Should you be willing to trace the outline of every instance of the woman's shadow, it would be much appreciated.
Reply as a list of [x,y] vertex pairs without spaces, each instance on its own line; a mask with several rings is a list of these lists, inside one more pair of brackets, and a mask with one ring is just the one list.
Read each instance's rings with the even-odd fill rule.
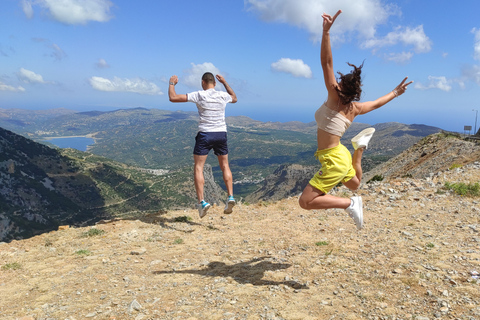
[[153,271],[154,274],[168,274],[185,273],[216,277],[230,277],[239,283],[245,284],[248,283],[255,285],[285,285],[297,289],[308,289],[307,286],[292,280],[280,281],[263,280],[264,275],[264,271],[286,269],[292,266],[289,264],[277,263],[273,263],[269,261],[264,261],[265,257],[258,258],[255,258],[249,261],[230,265],[220,262],[215,261],[208,264],[206,268],[202,269],[197,269],[170,271]]

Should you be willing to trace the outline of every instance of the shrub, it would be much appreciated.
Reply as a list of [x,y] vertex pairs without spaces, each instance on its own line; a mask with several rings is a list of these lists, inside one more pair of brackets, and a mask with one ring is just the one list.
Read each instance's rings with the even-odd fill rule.
[[90,237],[104,234],[105,232],[104,230],[93,228],[91,228],[91,229],[83,233],[82,234],[83,237]]
[[463,183],[452,183],[446,182],[445,185],[445,189],[454,191],[455,193],[459,195],[464,196],[476,197],[480,195],[480,184],[476,183],[472,184],[472,183],[467,184]]
[[449,170],[452,170],[457,168],[461,168],[462,166],[462,165],[454,163],[455,164],[452,164],[449,168]]
[[174,220],[176,222],[185,222],[192,221],[192,218],[188,216],[178,216],[180,217],[175,217]]
[[2,266],[2,270],[17,270],[21,268],[21,267],[20,263],[16,262],[12,262],[14,263],[8,263]]
[[384,177],[381,175],[376,175],[370,179],[367,183],[378,181],[383,181]]
[[78,255],[90,255],[91,253],[92,252],[87,249],[82,249],[75,252]]

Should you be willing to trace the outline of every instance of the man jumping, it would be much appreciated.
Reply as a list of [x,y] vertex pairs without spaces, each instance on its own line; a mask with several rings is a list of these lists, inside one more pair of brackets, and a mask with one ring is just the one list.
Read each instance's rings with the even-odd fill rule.
[[204,217],[211,205],[204,200],[204,180],[203,169],[209,152],[212,148],[218,159],[220,167],[223,173],[223,177],[228,195],[224,211],[225,214],[231,214],[236,201],[233,196],[233,182],[232,175],[228,162],[227,131],[225,119],[225,110],[227,102],[236,103],[237,99],[236,95],[222,75],[216,75],[216,79],[225,86],[226,92],[215,90],[216,81],[214,75],[207,71],[202,77],[201,83],[203,90],[193,92],[186,94],[176,94],[175,90],[175,86],[178,82],[178,77],[175,75],[170,78],[168,93],[170,102],[193,102],[196,104],[200,118],[194,151],[194,180],[198,201],[197,205],[200,218]]

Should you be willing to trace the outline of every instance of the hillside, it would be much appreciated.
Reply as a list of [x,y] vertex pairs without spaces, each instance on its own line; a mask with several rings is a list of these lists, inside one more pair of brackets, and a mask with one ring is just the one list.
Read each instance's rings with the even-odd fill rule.
[[[193,207],[195,195],[191,173],[180,170],[165,173],[159,175],[144,169],[130,166],[102,157],[72,149],[53,149],[11,132],[0,128],[0,241],[27,237],[55,229],[61,224],[88,225],[103,218],[120,217],[131,217],[168,208]],[[218,203],[226,196],[219,186],[214,183],[211,167],[206,165],[206,196],[209,201]]]
[[459,135],[446,133],[438,133],[424,138],[397,156],[382,164],[374,168],[365,174],[366,182],[375,176],[387,178],[405,177],[424,178],[431,176],[438,172],[457,167],[461,167],[466,164],[476,161],[480,161],[480,141],[461,139]]
[[[289,320],[300,319],[480,319],[480,295],[478,274],[480,270],[479,199],[456,195],[443,188],[446,182],[480,181],[480,162],[440,172],[424,179],[402,178],[362,185],[358,192],[365,201],[365,228],[359,232],[343,210],[305,211],[299,208],[296,197],[251,205],[240,203],[232,215],[223,215],[221,207],[214,207],[207,217],[200,220],[195,210],[161,212],[133,220],[128,219],[104,221],[94,227],[68,228],[9,243],[0,243],[0,318],[8,320],[57,319],[249,319]],[[338,196],[352,196],[348,190],[341,188],[335,191]]]

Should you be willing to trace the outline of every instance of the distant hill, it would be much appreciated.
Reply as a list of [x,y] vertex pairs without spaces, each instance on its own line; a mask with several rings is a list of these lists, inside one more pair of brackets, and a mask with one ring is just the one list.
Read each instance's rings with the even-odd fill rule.
[[65,115],[72,115],[76,113],[75,111],[62,108],[43,110],[8,109],[4,109],[0,108],[0,127],[5,128],[17,133],[24,134],[33,134],[33,132],[38,125],[55,118]]
[[[72,149],[53,149],[7,130],[0,128],[0,241],[23,238],[54,229],[63,224],[80,225],[87,225],[104,218],[119,217],[133,218],[139,215],[166,209],[192,207],[195,202],[195,195],[191,171],[177,170],[159,175],[155,172],[130,166],[102,157]],[[220,203],[220,199],[224,199],[225,195],[218,185],[213,182],[211,167],[206,166],[206,197],[213,203]]]
[[[192,153],[198,118],[197,112],[168,111],[156,109],[136,108],[104,112],[98,111],[72,113],[61,109],[46,111],[21,111],[17,109],[5,110],[0,115],[0,124],[6,128],[40,142],[46,137],[59,136],[93,136],[96,142],[88,151],[132,166],[155,169],[178,170],[192,170]],[[316,160],[313,156],[316,149],[316,126],[314,122],[306,123],[295,121],[285,123],[277,122],[262,122],[243,116],[227,117],[229,146],[229,160],[234,175],[235,193],[240,196],[245,197],[258,188],[266,177],[282,166],[287,164],[316,165]],[[438,128],[422,125],[408,125],[392,122],[374,125],[377,130],[364,160],[364,168],[368,170],[398,154],[422,138],[442,130]],[[370,125],[354,122],[342,139],[342,143],[353,152],[349,141],[355,134]],[[216,181],[222,184],[221,173],[215,156],[210,156],[208,162],[212,167]]]

